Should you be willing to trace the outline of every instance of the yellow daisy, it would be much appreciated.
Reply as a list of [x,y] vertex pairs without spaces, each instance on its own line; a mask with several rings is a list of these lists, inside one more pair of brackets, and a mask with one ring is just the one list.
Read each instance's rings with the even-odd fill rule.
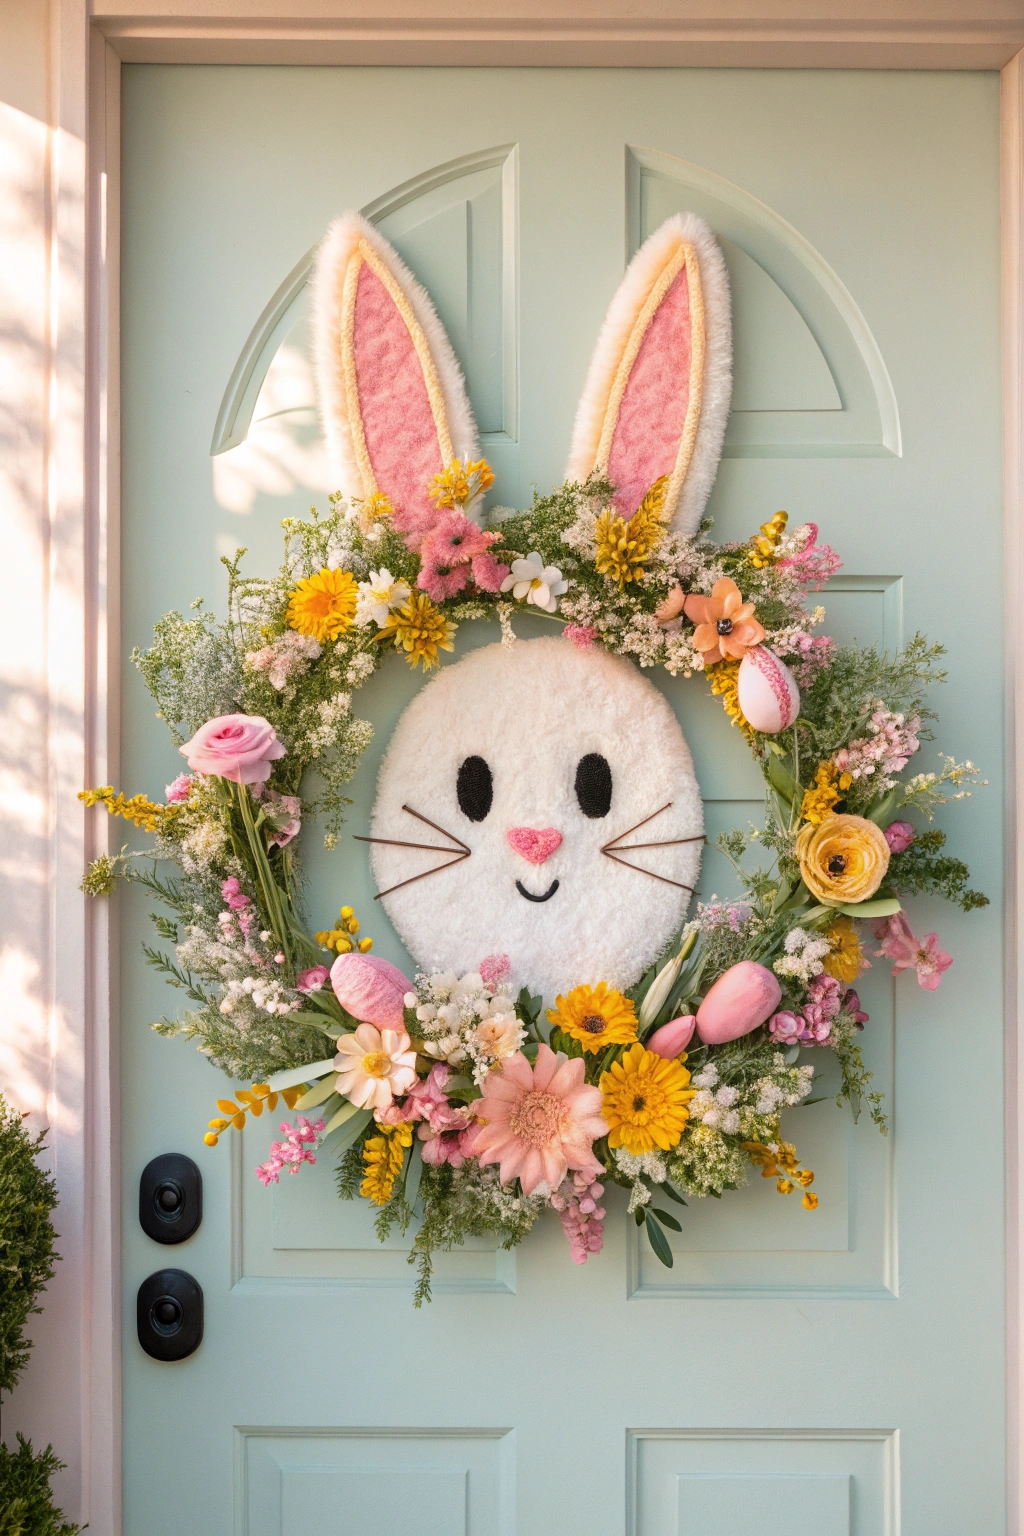
[[600,1085],[603,1096],[602,1112],[609,1126],[608,1146],[613,1149],[621,1147],[631,1154],[639,1155],[653,1151],[656,1146],[665,1152],[678,1143],[689,1116],[687,1105],[697,1091],[689,1087],[691,1073],[677,1060],[661,1058],[638,1043],[625,1052],[621,1060],[613,1063],[610,1070],[602,1074]]
[[567,996],[558,995],[554,1009],[548,1009],[547,1019],[580,1043],[585,1051],[595,1053],[613,1044],[629,1044],[637,1039],[637,1019],[633,1002],[601,981],[596,988],[584,985],[572,989]]
[[301,634],[311,636],[321,643],[336,639],[351,626],[355,612],[357,596],[357,584],[352,573],[338,569],[323,568],[313,576],[300,580],[290,595],[287,613],[287,625]]
[[856,980],[862,968],[863,956],[858,936],[849,917],[839,917],[825,931],[825,936],[832,941],[832,950],[823,962],[825,971],[840,982],[849,984]]
[[421,664],[424,671],[438,664],[438,649],[454,650],[453,640],[456,628],[423,592],[415,592],[401,608],[392,611],[376,636],[381,641],[392,641],[396,649],[405,651],[407,662],[414,668]]

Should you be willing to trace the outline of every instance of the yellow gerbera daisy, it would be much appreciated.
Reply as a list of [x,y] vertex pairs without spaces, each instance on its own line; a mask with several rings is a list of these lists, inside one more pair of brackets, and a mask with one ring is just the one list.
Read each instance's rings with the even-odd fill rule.
[[610,1070],[602,1074],[600,1085],[603,1096],[602,1112],[609,1126],[608,1146],[613,1149],[621,1147],[634,1156],[650,1152],[656,1147],[666,1151],[678,1144],[689,1115],[687,1107],[696,1090],[689,1087],[691,1073],[677,1060],[661,1058],[638,1043],[625,1052],[621,1060],[613,1063]]
[[572,989],[567,996],[558,995],[554,1009],[548,1009],[547,1019],[580,1043],[585,1051],[595,1053],[613,1044],[627,1044],[637,1039],[637,1019],[633,1002],[601,981],[596,988],[584,985]]
[[452,651],[456,628],[423,592],[415,592],[401,608],[392,611],[376,636],[381,641],[392,641],[397,649],[408,652],[406,659],[413,668],[421,664],[424,671],[438,664],[438,649]]
[[840,917],[830,924],[824,934],[832,943],[832,950],[823,962],[825,971],[840,982],[848,984],[857,979],[863,964],[863,956],[858,936],[849,917]]
[[335,639],[350,627],[354,618],[357,596],[357,584],[352,573],[338,569],[323,568],[311,577],[300,580],[290,595],[287,613],[287,625],[301,634],[311,636],[321,643]]

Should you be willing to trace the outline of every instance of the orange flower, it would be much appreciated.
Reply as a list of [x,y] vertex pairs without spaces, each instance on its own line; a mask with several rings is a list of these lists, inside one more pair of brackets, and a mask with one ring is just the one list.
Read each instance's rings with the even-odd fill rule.
[[726,657],[741,660],[749,648],[758,645],[765,637],[765,630],[754,617],[755,605],[749,602],[745,603],[735,581],[726,577],[716,582],[709,597],[693,593],[685,598],[684,613],[696,626],[693,639],[694,646],[703,653],[705,665],[710,666]]

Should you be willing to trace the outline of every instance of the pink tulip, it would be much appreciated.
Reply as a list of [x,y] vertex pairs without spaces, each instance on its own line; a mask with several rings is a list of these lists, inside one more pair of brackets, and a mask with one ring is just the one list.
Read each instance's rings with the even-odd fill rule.
[[664,1058],[675,1058],[685,1050],[691,1040],[697,1021],[694,1016],[689,1015],[676,1018],[657,1029],[644,1043],[646,1049]]
[[231,714],[212,719],[201,726],[192,738],[178,749],[194,772],[223,778],[240,784],[263,783],[270,777],[271,763],[285,755],[286,749],[278,740],[273,727],[262,717],[252,717],[241,714]]
[[383,958],[352,952],[338,955],[331,969],[330,975],[332,987],[339,1002],[357,1020],[371,1024],[380,1029],[404,1030],[404,997],[411,989],[411,985],[398,968]]
[[781,999],[781,985],[772,971],[754,961],[742,961],[731,967],[713,984],[696,1015],[697,1031],[702,1041],[708,1044],[721,1044],[739,1038],[757,1028],[776,1010]]

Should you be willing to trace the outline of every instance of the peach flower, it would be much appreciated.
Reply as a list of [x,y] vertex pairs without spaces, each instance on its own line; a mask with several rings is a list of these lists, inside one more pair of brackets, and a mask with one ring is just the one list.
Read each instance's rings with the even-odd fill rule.
[[600,1112],[602,1096],[599,1087],[585,1084],[583,1058],[568,1059],[541,1043],[534,1068],[520,1051],[489,1073],[475,1113],[483,1124],[472,1146],[481,1164],[499,1163],[502,1185],[519,1176],[524,1194],[529,1195],[543,1182],[553,1191],[572,1169],[596,1178],[602,1170],[592,1151],[593,1141],[609,1130]]
[[337,1074],[336,1091],[360,1107],[387,1110],[394,1099],[407,1093],[417,1081],[415,1065],[416,1055],[407,1032],[387,1029],[379,1030],[370,1023],[361,1023],[354,1033],[338,1037],[334,1064]]
[[703,653],[705,665],[711,665],[725,658],[742,659],[747,650],[765,639],[765,630],[754,617],[755,605],[744,601],[735,581],[727,577],[715,582],[710,597],[691,593],[686,597],[683,606],[685,614],[696,626],[693,638],[694,647]]

